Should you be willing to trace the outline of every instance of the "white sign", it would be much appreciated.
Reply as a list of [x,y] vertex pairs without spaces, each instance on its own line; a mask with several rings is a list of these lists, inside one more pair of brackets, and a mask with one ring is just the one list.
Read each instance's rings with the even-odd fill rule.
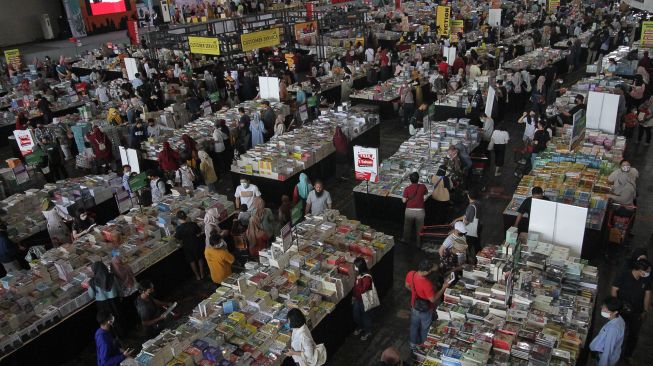
[[501,9],[489,9],[488,21],[488,25],[492,27],[496,27],[500,26],[501,20]]
[[354,155],[355,177],[358,180],[365,180],[373,182],[378,182],[379,178],[378,175],[379,159],[378,148],[370,148],[359,146],[354,146]]
[[138,174],[141,172],[140,167],[138,156],[138,151],[134,149],[126,148],[122,146],[119,146],[119,151],[122,165],[128,165],[131,167],[131,171]]
[[554,244],[566,246],[570,248],[570,255],[580,257],[582,250],[588,210],[587,208],[544,200],[534,199],[532,201],[531,212],[529,216],[529,232],[539,233],[542,240],[549,241]]
[[275,77],[259,77],[259,90],[260,98],[272,101],[280,101],[279,79]]
[[137,63],[135,58],[124,58],[124,61],[127,72],[129,82],[130,81],[134,81],[132,80],[136,79],[136,75],[138,71]]
[[619,95],[614,94],[590,91],[588,96],[586,118],[586,127],[592,129],[597,129],[613,135],[617,124],[617,113],[619,102]]
[[14,130],[14,135],[18,146],[20,151],[23,156],[30,154],[34,151],[35,144],[35,140],[30,130],[26,129],[27,130]]
[[493,87],[489,85],[488,90],[488,92],[484,111],[487,116],[491,117],[492,115],[493,107],[495,99],[495,91]]

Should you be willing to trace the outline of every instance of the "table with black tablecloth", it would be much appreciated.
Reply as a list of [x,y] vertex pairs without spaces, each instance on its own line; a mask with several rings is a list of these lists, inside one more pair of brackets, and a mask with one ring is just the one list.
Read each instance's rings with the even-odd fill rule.
[[[279,205],[282,195],[287,195],[291,198],[295,186],[299,180],[299,172],[283,180],[278,180],[255,175],[250,175],[236,172],[232,172],[232,183],[235,189],[240,183],[240,179],[244,177],[248,178],[250,182],[258,187],[264,199],[268,205]],[[318,179],[327,180],[335,174],[336,162],[335,151],[303,171],[313,182]],[[349,142],[351,162],[353,162],[353,146],[380,147],[380,124],[377,124]]]

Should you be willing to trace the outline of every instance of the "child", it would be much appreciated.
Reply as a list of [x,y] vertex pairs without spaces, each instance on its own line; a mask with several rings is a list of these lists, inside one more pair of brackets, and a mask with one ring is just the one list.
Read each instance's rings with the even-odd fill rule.
[[624,116],[624,126],[623,135],[627,138],[631,138],[633,134],[634,130],[638,123],[638,117],[637,108],[633,107],[634,108],[631,108],[630,112]]
[[194,188],[195,175],[192,168],[188,164],[188,162],[186,162],[177,170],[175,179],[176,183],[180,184],[184,188],[190,189],[192,191]]
[[251,215],[248,211],[248,208],[246,204],[241,204],[239,209],[238,210],[238,214],[237,219],[239,222],[243,227],[247,227],[248,226]]

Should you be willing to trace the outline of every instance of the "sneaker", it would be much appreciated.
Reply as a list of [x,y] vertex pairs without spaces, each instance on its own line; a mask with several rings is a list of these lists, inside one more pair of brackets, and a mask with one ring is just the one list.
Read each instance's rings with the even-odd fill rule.
[[364,341],[368,340],[371,335],[370,331],[369,333],[368,331],[367,333],[365,333],[361,336],[361,340]]
[[356,329],[353,333],[354,337],[355,336],[361,335],[359,334],[363,331],[360,329]]

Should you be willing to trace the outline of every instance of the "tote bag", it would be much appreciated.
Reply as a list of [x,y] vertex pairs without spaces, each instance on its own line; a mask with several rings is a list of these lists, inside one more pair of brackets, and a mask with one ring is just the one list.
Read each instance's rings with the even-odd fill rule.
[[466,235],[469,236],[474,237],[478,237],[478,226],[479,222],[477,212],[476,206],[472,204],[472,207],[474,207],[474,220],[466,225],[467,233]]
[[444,178],[445,177],[440,177],[440,178],[435,184],[434,190],[433,190],[432,194],[432,198],[437,201],[442,202],[448,202],[450,199],[450,194],[449,190],[445,187]]
[[[361,294],[363,303],[363,307],[366,312],[375,308],[379,306],[380,302],[376,288],[372,279],[372,288],[369,290]],[[368,273],[362,277],[368,277],[372,278]]]

